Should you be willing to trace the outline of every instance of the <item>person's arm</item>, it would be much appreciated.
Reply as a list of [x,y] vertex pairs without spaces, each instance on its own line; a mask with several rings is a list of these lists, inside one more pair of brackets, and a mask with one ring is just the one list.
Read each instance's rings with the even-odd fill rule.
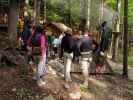
[[33,45],[31,43],[33,35],[34,37],[35,32],[33,32],[35,31],[31,32],[31,34],[27,42],[27,45],[29,46]]
[[62,38],[61,45],[60,57],[61,59],[63,56],[63,40]]
[[45,36],[41,35],[40,38],[40,46],[41,58],[41,60],[46,51],[45,42]]

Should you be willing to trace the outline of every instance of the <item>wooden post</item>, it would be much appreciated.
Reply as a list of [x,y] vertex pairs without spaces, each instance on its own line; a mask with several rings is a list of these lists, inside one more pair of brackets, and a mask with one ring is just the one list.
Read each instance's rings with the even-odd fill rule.
[[128,41],[128,0],[124,0],[124,34],[123,41],[124,39],[123,50],[123,75],[124,77],[128,77],[128,43],[127,45]]

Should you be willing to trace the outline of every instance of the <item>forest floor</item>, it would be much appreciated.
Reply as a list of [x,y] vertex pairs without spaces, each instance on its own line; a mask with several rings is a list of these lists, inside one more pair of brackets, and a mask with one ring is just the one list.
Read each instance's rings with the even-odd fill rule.
[[[0,100],[133,100],[133,72],[133,67],[129,69],[129,79],[123,79],[121,75],[122,71],[122,66],[111,61],[109,61],[111,67],[114,72],[114,74],[110,75],[102,74],[104,75],[93,75],[89,76],[88,81],[89,85],[90,86],[86,87],[82,85],[83,81],[83,77],[81,73],[71,73],[72,78],[72,82],[67,83],[64,81],[63,72],[64,67],[62,65],[58,60],[54,59],[52,61],[51,59],[47,65],[48,70],[48,74],[44,77],[44,79],[46,83],[44,86],[40,87],[37,85],[36,81],[32,80],[33,75],[30,71],[27,75],[21,73],[22,69],[20,66],[14,66],[16,65],[10,66],[2,66],[0,63]],[[6,34],[1,34],[0,39],[0,50],[7,47],[8,38],[2,38],[7,36],[4,35]]]
[[1,67],[0,70],[0,80],[1,78],[0,85],[0,100],[132,100],[133,96],[133,81],[132,81],[128,79],[123,79],[119,73],[118,74],[108,75],[91,75],[88,79],[89,86],[85,87],[82,83],[83,81],[83,77],[81,73],[71,73],[73,82],[66,83],[64,80],[62,70],[60,63],[55,60],[49,61],[49,64],[47,65],[48,69],[48,74],[44,77],[46,84],[39,88],[35,81],[32,80],[32,73],[28,73],[28,75],[22,75],[19,67]]

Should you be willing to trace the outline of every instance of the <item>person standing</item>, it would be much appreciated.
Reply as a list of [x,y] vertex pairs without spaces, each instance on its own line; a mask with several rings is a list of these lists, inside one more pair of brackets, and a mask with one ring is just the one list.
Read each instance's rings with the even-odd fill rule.
[[37,26],[34,34],[31,38],[30,41],[31,46],[32,44],[32,48],[34,48],[34,46],[39,46],[40,50],[39,61],[37,68],[37,70],[36,75],[32,78],[35,80],[37,80],[38,85],[41,86],[45,84],[44,80],[42,78],[46,73],[46,65],[45,67],[46,63],[46,47],[47,49],[46,45],[46,41],[45,32],[42,26]]
[[107,22],[105,21],[104,21],[101,26],[100,33],[101,31],[101,36],[100,49],[100,54],[103,55],[104,55],[104,53],[107,49],[108,47],[110,34],[109,29],[107,26]]
[[74,47],[73,52],[74,56],[73,57],[73,63],[78,64],[79,64],[79,60],[80,52],[80,34],[78,30],[74,29],[73,31],[74,35],[73,36],[74,44],[73,49]]
[[71,72],[71,67],[73,56],[73,40],[71,32],[72,34],[72,32],[68,30],[68,31],[65,32],[65,36],[62,38],[61,45],[61,56],[62,58],[64,54],[64,60],[65,70],[64,75],[65,79],[67,82],[71,81],[70,70]]
[[30,17],[26,17],[24,21],[24,27],[23,31],[21,35],[22,46],[22,50],[23,50],[27,51],[27,48],[26,48],[28,44],[27,43],[31,35],[31,24],[32,24],[29,18]]
[[84,85],[88,86],[88,79],[89,71],[88,71],[90,66],[91,60],[92,62],[92,58],[93,44],[93,38],[87,34],[90,34],[87,32],[86,31],[81,39],[80,47],[81,57],[81,67],[84,78]]

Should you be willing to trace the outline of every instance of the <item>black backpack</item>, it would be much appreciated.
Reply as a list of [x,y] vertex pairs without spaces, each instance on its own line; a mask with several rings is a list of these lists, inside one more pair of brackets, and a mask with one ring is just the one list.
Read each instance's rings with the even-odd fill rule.
[[32,38],[31,40],[32,44],[32,45],[37,46],[39,46],[40,43],[39,42],[41,34],[42,33],[36,32]]

